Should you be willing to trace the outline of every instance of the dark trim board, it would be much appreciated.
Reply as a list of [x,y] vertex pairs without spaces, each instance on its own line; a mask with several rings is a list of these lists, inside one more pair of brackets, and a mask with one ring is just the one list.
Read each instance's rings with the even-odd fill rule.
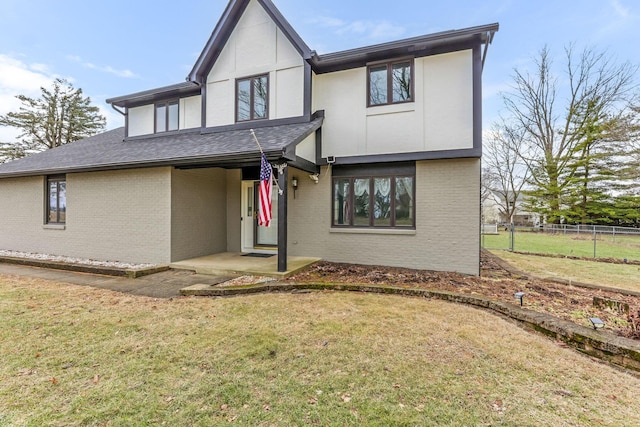
[[[335,157],[334,165],[351,165],[365,163],[381,163],[428,160],[438,160],[464,158],[481,158],[481,149],[475,148],[470,149],[417,152],[388,154],[342,157]],[[326,158],[323,158],[318,165],[328,165]]]

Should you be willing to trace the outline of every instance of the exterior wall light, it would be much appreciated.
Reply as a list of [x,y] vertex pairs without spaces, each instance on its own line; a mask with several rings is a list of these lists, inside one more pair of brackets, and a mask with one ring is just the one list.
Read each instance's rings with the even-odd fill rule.
[[298,188],[298,181],[297,177],[293,177],[291,183],[292,183],[292,187],[294,191],[294,200],[296,197],[296,191]]
[[600,318],[589,318],[590,321],[592,325],[595,330],[599,329],[604,328],[605,324]]
[[523,292],[518,292],[514,294],[514,298],[519,300],[520,301],[520,305],[522,308],[523,304],[523,299],[525,295],[525,293]]

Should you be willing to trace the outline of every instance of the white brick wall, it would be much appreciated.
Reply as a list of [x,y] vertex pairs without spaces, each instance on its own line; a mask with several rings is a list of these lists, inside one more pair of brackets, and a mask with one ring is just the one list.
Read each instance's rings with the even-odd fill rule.
[[289,174],[298,178],[299,186],[294,200],[290,191],[289,208],[289,255],[317,256],[330,261],[364,264],[396,266],[443,271],[454,271],[474,275],[479,274],[479,214],[479,191],[480,159],[461,159],[418,162],[416,166],[416,229],[414,234],[389,234],[389,230],[379,232],[384,234],[362,234],[354,232],[339,233],[331,231],[331,179],[325,166],[318,184],[314,184],[306,173],[292,169]]

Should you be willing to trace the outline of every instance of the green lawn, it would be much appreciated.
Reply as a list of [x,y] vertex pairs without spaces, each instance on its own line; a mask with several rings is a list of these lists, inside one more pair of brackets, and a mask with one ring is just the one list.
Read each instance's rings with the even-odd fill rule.
[[520,254],[502,250],[493,250],[494,254],[505,260],[518,269],[536,276],[545,278],[549,277],[569,280],[573,281],[636,291],[640,292],[640,266],[628,264],[616,264],[601,262],[588,261]]
[[190,298],[159,300],[31,279],[22,279],[0,276],[0,381],[0,426],[66,426],[71,425],[126,426],[166,425],[177,426],[243,425],[264,426],[315,425],[513,425],[524,426],[557,425],[603,426],[640,425],[640,379],[587,358],[540,335],[523,331],[511,322],[481,310],[440,301],[368,294],[327,292],[303,294],[274,294],[224,299]]
[[[539,253],[557,254],[584,257],[594,257],[594,247],[593,236],[588,234],[555,234],[528,232],[516,232],[514,249],[517,251]],[[609,235],[599,235],[596,244],[596,257],[601,258],[613,258],[635,260],[640,260],[640,237],[618,236],[614,238]],[[483,235],[481,241],[486,249],[508,249],[510,233],[502,231],[497,235]]]

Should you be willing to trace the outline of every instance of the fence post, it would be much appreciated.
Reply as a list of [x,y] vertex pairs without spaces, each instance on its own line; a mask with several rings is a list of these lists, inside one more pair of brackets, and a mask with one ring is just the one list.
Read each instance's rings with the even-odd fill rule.
[[512,252],[514,251],[515,243],[515,227],[513,223],[511,223],[510,226],[510,251]]
[[594,253],[593,257],[596,258],[596,250],[597,240],[596,227],[594,224],[593,228],[593,232],[594,248]]

